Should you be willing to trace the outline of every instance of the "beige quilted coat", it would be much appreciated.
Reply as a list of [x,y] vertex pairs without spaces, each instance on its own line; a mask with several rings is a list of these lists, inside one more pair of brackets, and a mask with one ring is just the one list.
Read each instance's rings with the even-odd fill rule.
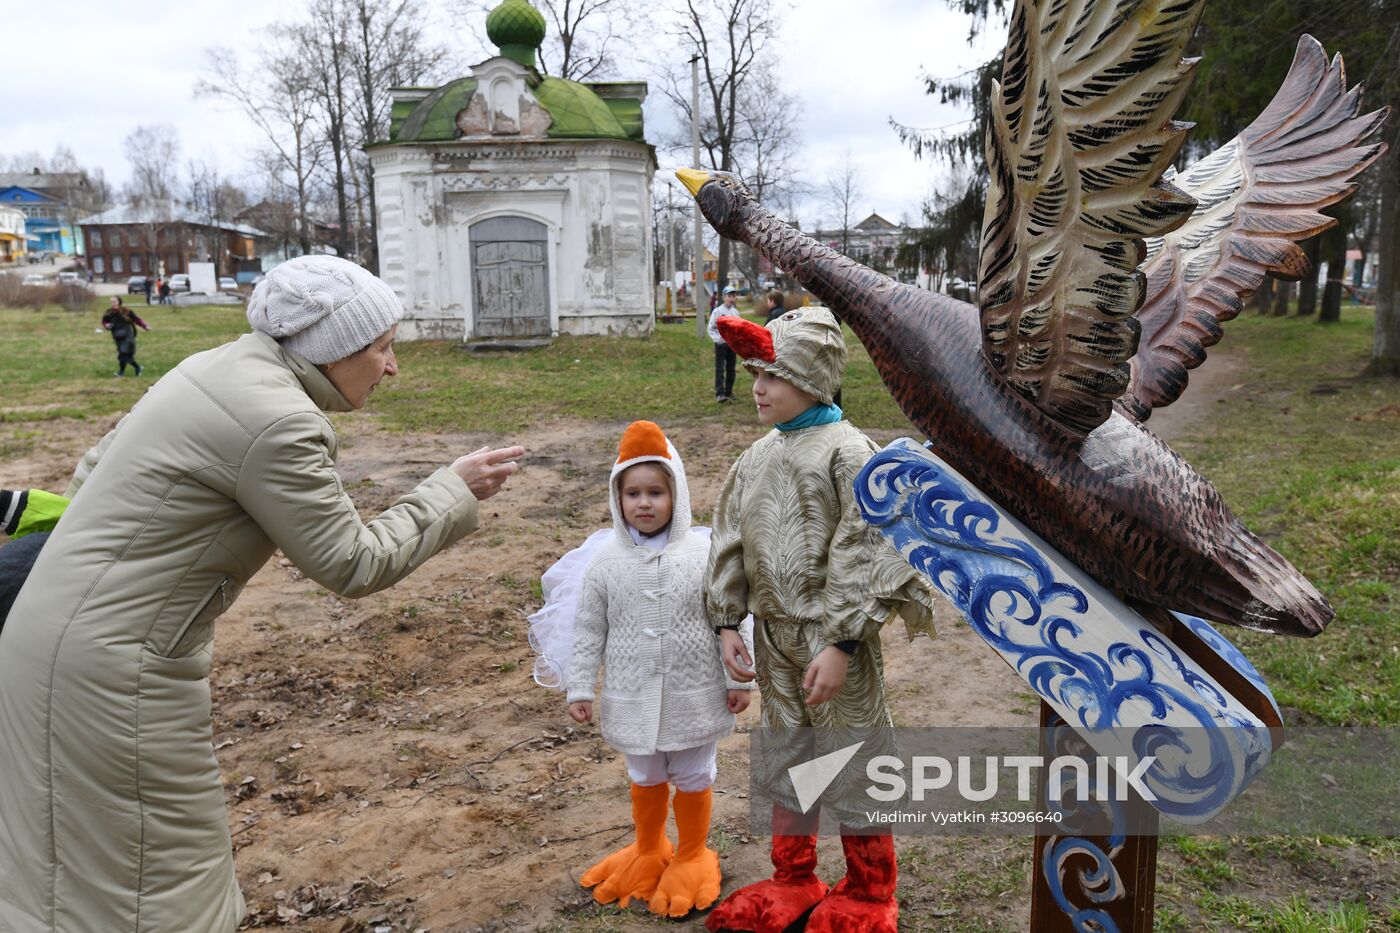
[[0,929],[8,933],[227,933],[237,927],[245,908],[236,882],[219,768],[212,749],[209,674],[214,620],[231,605],[246,582],[279,547],[308,576],[338,594],[359,597],[387,587],[475,527],[477,502],[457,474],[441,469],[367,525],[362,522],[333,469],[337,438],[324,412],[350,406],[319,371],[263,334],[253,334],[190,358],[160,381],[80,464],[67,493],[76,498],[44,549],[0,636]]

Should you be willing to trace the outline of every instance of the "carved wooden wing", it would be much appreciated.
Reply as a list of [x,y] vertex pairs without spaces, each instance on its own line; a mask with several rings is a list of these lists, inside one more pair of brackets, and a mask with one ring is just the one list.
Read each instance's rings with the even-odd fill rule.
[[1190,82],[1191,64],[1179,58],[1198,21],[1202,0],[1017,0],[999,84],[994,88],[993,115],[987,148],[990,183],[981,247],[979,300],[986,360],[1018,391],[1072,432],[1088,433],[1104,421],[1129,383],[1129,360],[1137,348],[1138,326],[1134,315],[1143,297],[1143,237],[1164,235],[1188,218],[1195,201],[1159,178],[1181,146],[1187,126],[1171,119]]
[[1171,181],[1200,202],[1187,223],[1167,236],[1147,241],[1147,296],[1137,316],[1143,328],[1138,352],[1132,360],[1132,382],[1118,406],[1139,421],[1178,398],[1187,385],[1188,371],[1200,365],[1222,334],[1219,324],[1235,317],[1268,274],[1294,281],[1312,269],[1298,243],[1333,226],[1336,220],[1316,212],[1353,194],[1356,177],[1385,151],[1384,143],[1366,142],[1385,121],[1385,110],[1359,116],[1361,87],[1347,90],[1340,54],[1329,64],[1323,47],[1310,36],[1303,36],[1285,82],[1267,109],[1239,136]]

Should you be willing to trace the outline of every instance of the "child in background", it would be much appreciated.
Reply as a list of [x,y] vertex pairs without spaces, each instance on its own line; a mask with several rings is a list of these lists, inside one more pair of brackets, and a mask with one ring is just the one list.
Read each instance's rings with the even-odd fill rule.
[[[877,754],[893,754],[893,723],[885,698],[879,629],[898,610],[911,630],[932,631],[932,591],[924,578],[861,519],[853,481],[877,447],[843,417],[833,398],[841,384],[847,351],[840,325],[825,308],[797,308],[782,315],[765,328],[739,318],[721,318],[717,327],[754,375],[753,393],[760,421],[776,428],[747,449],[730,470],[719,499],[705,583],[706,614],[721,631],[725,667],[737,680],[752,679],[750,656],[733,628],[749,612],[753,615],[756,674],[762,700],[761,723],[767,737],[780,733],[824,745],[836,742],[835,731],[861,736],[860,760],[844,771],[865,774],[864,763]],[[795,742],[750,761],[755,782],[773,799],[772,879],[737,890],[707,917],[708,928],[778,933],[811,910],[805,929],[811,933],[841,933],[852,930],[895,933],[898,917],[895,850],[888,830],[872,830],[868,817],[838,794],[823,798],[825,808],[839,819],[848,874],[830,893],[814,872],[817,860],[815,809],[806,818],[787,777],[789,767],[833,750],[799,748]]]
[[[692,530],[688,488],[681,458],[657,425],[639,420],[625,430],[608,484],[614,534],[601,540],[586,567],[577,606],[566,694],[570,716],[580,723],[592,720],[598,666],[605,668],[601,715],[602,738],[627,757],[636,841],[592,866],[580,879],[600,904],[645,899],[652,913],[677,917],[709,906],[718,898],[721,880],[717,854],[707,847],[718,740],[733,731],[734,715],[749,706],[748,684],[727,681],[715,637],[704,616],[701,585],[709,545],[707,536]],[[671,784],[675,785],[674,810],[678,841],[674,851],[665,831]]]
[[782,291],[777,289],[771,289],[765,295],[766,312],[764,324],[768,324],[785,313],[785,297]]
[[718,330],[718,321],[724,317],[740,318],[737,309],[738,290],[731,286],[724,289],[722,303],[718,304],[712,309],[708,323],[708,333],[715,347],[715,394],[717,402],[733,401],[732,393],[736,375],[736,354],[725,341]]

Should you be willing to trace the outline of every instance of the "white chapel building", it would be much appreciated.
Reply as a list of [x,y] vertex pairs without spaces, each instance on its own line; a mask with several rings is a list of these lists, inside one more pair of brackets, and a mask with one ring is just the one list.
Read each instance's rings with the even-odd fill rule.
[[504,0],[487,17],[487,33],[501,53],[472,68],[472,74],[436,88],[394,88],[389,138],[369,146],[377,206],[380,276],[396,291],[408,311],[399,329],[402,339],[517,339],[565,334],[644,335],[653,329],[650,207],[656,155],[643,136],[642,103],[648,89],[643,82],[583,84],[541,74],[535,66],[536,52],[545,35],[545,19],[527,0]]

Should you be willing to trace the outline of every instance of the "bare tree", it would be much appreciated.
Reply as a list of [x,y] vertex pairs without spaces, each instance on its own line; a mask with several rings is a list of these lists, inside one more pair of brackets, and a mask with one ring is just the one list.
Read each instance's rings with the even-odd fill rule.
[[1379,227],[1380,258],[1376,299],[1376,312],[1372,353],[1366,372],[1375,376],[1400,377],[1400,131],[1389,132],[1391,148],[1379,163],[1382,183],[1382,206]]
[[[218,228],[226,225],[235,214],[247,206],[247,199],[243,190],[221,174],[217,161],[205,155],[199,159],[190,159],[187,164],[187,199],[193,212],[207,227]],[[217,240],[207,243],[207,260],[215,263],[217,276],[231,273],[222,243]]]
[[[686,126],[691,118],[688,68],[681,66],[693,55],[698,56],[701,87],[700,122],[701,144],[713,169],[725,172],[737,172],[744,136],[741,127],[742,105],[746,100],[751,81],[762,64],[762,55],[777,31],[772,0],[684,0],[675,36],[682,49],[677,66],[663,75],[663,91],[679,111]],[[732,242],[722,237],[719,244],[718,283],[727,281]]]
[[124,140],[125,155],[132,168],[132,177],[128,187],[128,194],[132,201],[141,204],[153,204],[172,201],[178,182],[178,159],[181,147],[175,126],[167,124],[137,126]]
[[348,129],[355,103],[352,96],[355,87],[350,49],[353,19],[346,0],[311,0],[308,7],[309,20],[295,27],[296,42],[309,63],[314,82],[313,93],[321,129],[328,153],[327,167],[338,225],[336,252],[343,257],[351,255],[349,175],[354,171]]
[[[432,76],[447,58],[446,50],[427,38],[427,18],[417,0],[348,0],[353,15],[348,46],[358,91],[356,121],[359,138],[355,142],[361,147],[387,137],[389,109],[388,90],[393,87],[420,83]],[[362,256],[369,270],[377,272],[377,212],[370,168],[367,159],[358,161],[363,174],[363,189],[368,198],[368,237],[362,248]]]
[[74,173],[81,172],[82,168],[71,148],[61,144],[57,144],[49,160],[48,171],[54,173]]
[[759,201],[770,208],[790,208],[794,198],[807,193],[801,184],[795,158],[801,141],[802,104],[796,96],[786,91],[772,59],[765,59],[758,63],[745,87],[741,105],[737,111],[736,164],[747,185]]
[[252,155],[257,181],[257,196],[260,202],[253,225],[269,236],[283,256],[291,256],[294,246],[300,242],[301,227],[294,204],[294,191],[289,186],[279,154],[271,147],[260,147]]
[[[736,164],[740,175],[756,198],[770,210],[781,216],[794,217],[797,199],[808,193],[797,170],[796,157],[800,141],[801,101],[785,90],[772,61],[764,58],[758,62],[746,86],[737,114]],[[732,262],[754,288],[759,288],[762,279],[759,255],[744,243],[734,242],[730,244]]]
[[47,160],[38,150],[28,150],[6,158],[0,165],[5,171],[16,173],[46,170]]
[[843,152],[842,160],[834,171],[827,176],[825,196],[828,205],[840,226],[841,236],[841,253],[849,256],[849,236],[852,223],[853,212],[857,210],[857,204],[864,196],[859,170],[853,158],[851,151],[848,149]]
[[16,173],[26,173],[30,172],[51,173],[80,172],[84,171],[70,148],[61,143],[56,145],[52,154],[46,157],[36,150],[30,150],[5,158],[0,156],[0,170]]
[[257,66],[249,73],[242,72],[235,52],[220,46],[209,50],[211,80],[201,80],[196,87],[196,95],[227,100],[235,104],[262,132],[281,169],[290,176],[298,222],[298,243],[303,254],[311,252],[312,240],[308,208],[312,193],[312,178],[322,158],[322,135],[317,132],[314,88],[316,80],[291,31],[284,26],[273,26],[264,31],[265,42],[260,47]]

